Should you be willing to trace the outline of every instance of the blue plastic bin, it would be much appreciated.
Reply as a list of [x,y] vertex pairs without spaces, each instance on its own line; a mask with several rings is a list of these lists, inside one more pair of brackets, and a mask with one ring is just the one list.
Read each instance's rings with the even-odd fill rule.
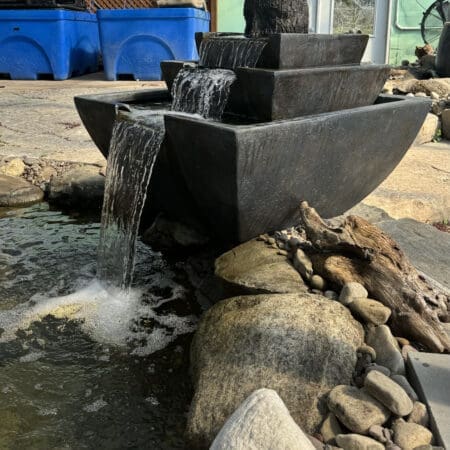
[[32,80],[41,79],[49,79],[62,80],[98,70],[99,46],[99,38],[97,20],[95,14],[57,9],[55,10],[0,10],[0,77],[4,78]]
[[154,8],[150,9],[98,10],[97,13],[105,74],[108,80],[124,79],[147,80],[161,80],[160,61],[169,59],[184,59],[188,60],[199,59],[195,43],[195,33],[209,31],[210,16],[208,12],[193,8]]

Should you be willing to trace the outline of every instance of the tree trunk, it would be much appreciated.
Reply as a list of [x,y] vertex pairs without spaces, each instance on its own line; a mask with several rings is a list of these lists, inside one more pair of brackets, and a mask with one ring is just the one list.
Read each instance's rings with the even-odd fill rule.
[[349,216],[337,227],[328,226],[313,209],[305,201],[301,206],[301,216],[307,239],[305,249],[312,259],[314,271],[339,287],[348,282],[355,281],[364,285],[371,297],[381,302],[392,310],[390,325],[395,334],[412,339],[421,344],[431,351],[438,352],[450,351],[450,339],[443,328],[440,320],[449,321],[450,297],[440,291],[415,269],[395,242],[378,228],[361,218],[354,216]]
[[246,26],[245,35],[252,37],[263,36],[276,33],[308,33],[309,19],[309,12],[307,0],[245,0],[244,9],[244,14],[246,22]]

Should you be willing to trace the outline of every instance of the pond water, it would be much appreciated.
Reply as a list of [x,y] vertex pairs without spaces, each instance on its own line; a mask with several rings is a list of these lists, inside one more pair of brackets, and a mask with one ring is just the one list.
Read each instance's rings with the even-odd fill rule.
[[[139,288],[134,307],[120,312],[95,299],[95,282],[96,252],[99,235],[99,217],[82,217],[51,210],[46,202],[26,208],[16,209],[0,208],[0,340],[0,449],[182,449],[187,412],[192,395],[188,371],[188,351],[193,329],[200,310],[181,264],[169,263],[162,254],[153,251],[142,244],[138,245],[134,289]],[[94,302],[82,314],[74,315],[75,321],[46,315],[59,301],[48,300],[78,291],[90,285],[83,293]],[[123,318],[129,331],[119,346],[102,339],[105,334],[95,332],[98,327],[112,336],[124,330],[115,328],[118,315],[127,313]]]

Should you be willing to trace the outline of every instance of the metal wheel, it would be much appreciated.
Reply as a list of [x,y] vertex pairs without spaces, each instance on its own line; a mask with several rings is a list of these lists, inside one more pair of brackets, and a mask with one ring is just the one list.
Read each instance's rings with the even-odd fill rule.
[[436,0],[424,13],[421,25],[421,31],[424,42],[431,45],[435,48],[437,47],[444,23],[448,21],[450,16],[450,2],[446,0]]

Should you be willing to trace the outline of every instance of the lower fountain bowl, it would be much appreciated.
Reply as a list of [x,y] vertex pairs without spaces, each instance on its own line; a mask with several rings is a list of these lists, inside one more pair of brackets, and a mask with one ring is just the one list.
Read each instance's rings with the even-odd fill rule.
[[[414,140],[425,118],[430,106],[427,99],[381,95],[374,105],[268,123],[242,124],[223,123],[192,117],[169,114],[165,117],[166,137],[155,167],[149,196],[153,209],[164,211],[173,218],[188,223],[199,221],[220,240],[228,243],[243,242],[263,233],[292,226],[298,223],[298,208],[301,201],[306,200],[324,217],[332,217],[343,213],[365,198],[394,170]],[[158,105],[170,97],[166,89],[137,93],[100,94],[75,98],[82,122],[106,157],[117,103],[141,103]]]

